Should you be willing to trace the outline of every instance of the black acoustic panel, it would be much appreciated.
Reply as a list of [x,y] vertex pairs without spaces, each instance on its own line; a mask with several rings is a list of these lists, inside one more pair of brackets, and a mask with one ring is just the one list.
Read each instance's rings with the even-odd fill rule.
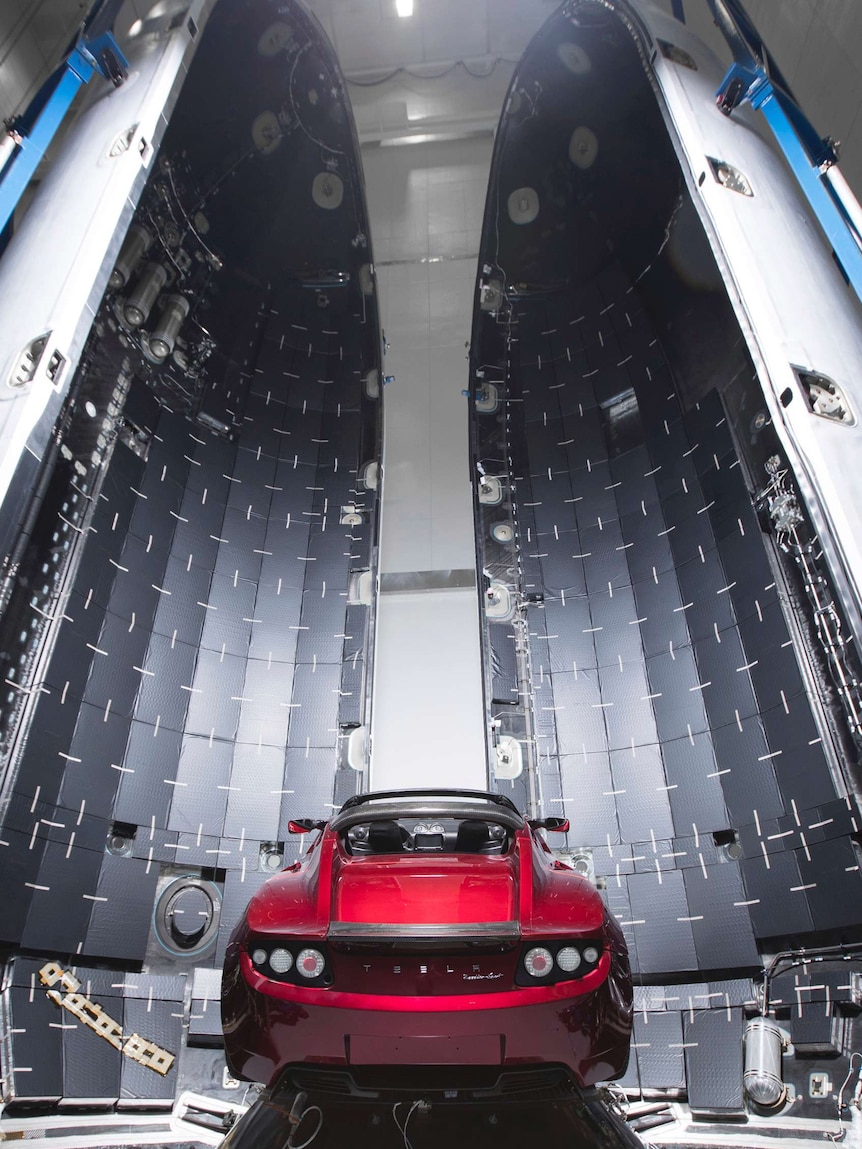
[[644,500],[649,504],[654,504],[657,500],[654,477],[646,478],[645,474],[654,468],[646,444],[640,444],[618,454],[610,460],[610,471],[612,483],[619,484],[615,489],[617,504],[621,515],[642,514],[640,502]]
[[95,705],[104,707],[109,699],[111,711],[128,716],[133,710],[140,683],[140,673],[133,668],[143,665],[148,646],[149,632],[144,625],[139,625],[137,614],[123,617],[109,614],[105,619],[98,641],[98,648],[107,652],[107,656],[100,656],[94,659],[84,695],[85,699]]
[[741,1008],[732,1007],[723,1009],[711,1009],[683,1015],[683,1031],[685,1047],[686,1080],[689,1105],[694,1114],[732,1115],[744,1113],[742,1086],[742,1039],[743,1017]]
[[190,696],[187,688],[191,685],[197,653],[196,647],[184,644],[169,637],[155,634],[151,640],[146,663],[142,670],[150,672],[143,674],[135,711],[135,719],[154,725],[158,721],[160,726],[178,730],[182,729]]
[[781,831],[779,818],[764,820],[759,818],[750,824],[737,824],[737,831],[744,856],[749,859],[755,859],[793,849],[797,842],[789,840]]
[[207,434],[203,443],[190,441],[188,445],[188,454],[192,456],[198,465],[189,467],[185,483],[187,490],[199,494],[201,503],[203,490],[207,491],[206,505],[213,503],[223,506],[226,502],[229,489],[229,477],[232,473],[237,453],[237,444]]
[[340,676],[340,665],[320,665],[301,664],[296,667],[294,678],[293,699],[288,735],[290,747],[322,747],[334,745],[338,736],[337,723]]
[[[39,851],[30,849],[31,832],[15,829],[8,824],[3,828],[3,840],[8,845],[0,847],[4,882],[4,913],[0,917],[0,938],[5,942],[19,944],[34,895],[32,884],[36,881],[41,855]],[[24,807],[29,811],[29,799]]]
[[139,999],[148,1002],[156,998],[166,1002],[176,1002],[178,1008],[183,1005],[187,976],[184,972],[172,975],[136,972],[123,974],[120,978],[110,975],[113,989],[125,998]]
[[591,598],[592,624],[599,664],[604,667],[618,668],[621,660],[624,664],[642,664],[643,652],[638,620],[639,615],[633,590],[628,584],[628,574],[622,566],[611,575],[606,593]]
[[250,541],[242,539],[240,532],[236,532],[240,537],[235,536],[234,540],[225,540],[220,547],[213,574],[233,579],[245,579],[255,583],[259,578],[260,568],[264,547],[264,539]]
[[[835,1016],[831,1004],[818,1002],[806,1005],[802,1004],[794,1007],[791,1012],[789,1022],[791,1037],[798,1056],[810,1055],[835,1057],[841,1054],[843,1030],[840,1018]],[[789,1024],[782,1018],[783,1025]]]
[[608,836],[613,843],[621,841],[616,810],[613,781],[611,776],[609,754],[600,752],[586,755],[567,755],[560,758],[560,770],[564,803],[562,812],[570,821],[569,841],[576,844],[589,845],[605,842]]
[[149,545],[149,535],[145,532],[141,538],[131,534],[127,535],[116,577],[112,598],[116,595],[125,592],[120,589],[128,584],[134,587],[136,595],[147,601],[155,601],[155,596],[163,586],[164,573],[167,561],[169,537],[165,538],[159,546]]
[[607,749],[607,733],[596,672],[580,671],[576,674],[554,674],[553,679],[553,706],[557,708],[553,713],[556,723],[556,729],[560,752],[566,754],[589,753],[599,753]]
[[747,718],[742,717],[740,723],[712,730],[717,766],[722,773],[721,778],[725,798],[734,826],[754,821],[754,810],[762,820],[778,816],[785,810],[777,784],[769,748],[764,739],[761,723],[757,717]]
[[717,641],[714,634],[695,643],[694,648],[700,682],[709,684],[702,692],[711,727],[728,726],[736,723],[736,715],[748,716],[757,712],[757,705],[748,674],[738,668],[745,666],[747,660],[737,633],[731,630],[721,635],[721,642]]
[[594,668],[598,665],[590,603],[585,595],[567,595],[563,598],[546,598],[543,611],[545,620],[546,638],[532,656],[533,660],[547,665],[552,672],[559,671],[570,672],[575,668],[584,669]]
[[747,898],[738,866],[734,862],[706,867],[694,866],[684,871],[685,889],[692,919],[691,926],[700,969],[727,969],[743,967],[759,967],[761,963],[746,902]]
[[257,578],[266,534],[266,520],[257,517],[249,511],[248,494],[244,493],[242,497],[243,507],[227,506],[221,528],[220,545],[215,571],[233,576],[237,570],[240,578]]
[[[371,521],[365,521],[362,525],[350,526],[350,533],[345,539],[345,549],[348,553],[351,571],[356,571],[370,568],[372,560],[372,551],[374,543],[373,528]],[[363,509],[367,515],[370,504]]]
[[677,649],[688,643],[688,632],[682,607],[681,595],[667,574],[657,574],[658,581],[652,576],[651,569],[644,578],[634,582],[634,588],[638,620],[638,628],[645,653],[649,658],[667,655],[671,647]]
[[85,608],[86,598],[75,593],[69,597],[65,612],[72,620],[66,624],[64,635],[66,640],[55,649],[55,658],[58,662],[55,681],[62,687],[65,681],[69,681],[76,696],[81,697],[93,658],[97,657],[95,651],[101,626],[101,612]]
[[[599,532],[618,524],[619,512],[614,481],[606,461],[599,463],[594,461],[590,469],[572,475],[572,486],[574,497],[579,500],[574,504],[578,527],[582,532],[598,527]],[[620,550],[613,554],[607,551],[609,559],[616,558],[617,563],[624,564],[624,556]]]
[[360,773],[349,768],[342,768],[337,770],[334,777],[333,796],[333,808],[337,809],[349,798],[361,792],[362,786],[362,778]]
[[794,699],[790,715],[785,714],[783,706],[763,716],[772,749],[781,749],[781,755],[773,761],[778,783],[787,807],[810,808],[828,801],[834,792],[834,783],[807,701],[807,697],[804,693]]
[[851,832],[855,833],[862,821],[857,800],[851,798],[841,799],[836,798],[830,802],[822,804],[807,813],[803,820],[808,841],[816,841],[845,836]]
[[113,958],[133,962],[144,961],[158,874],[158,866],[136,858],[105,854],[84,949],[85,955],[105,959]]
[[619,521],[609,523],[597,522],[586,527],[581,527],[580,542],[583,552],[590,556],[585,561],[584,569],[586,576],[587,590],[590,595],[602,595],[608,593],[608,581],[624,586],[628,582],[623,549],[625,543]]
[[642,664],[638,659],[613,665],[600,667],[599,674],[604,711],[610,748],[619,749],[656,742],[657,736],[649,682]]
[[[333,570],[333,582],[328,581],[325,595],[316,590],[309,590],[304,594],[296,658],[298,662],[310,663],[319,662],[340,663],[343,651],[346,615],[345,598],[338,593],[346,584],[346,579],[339,576],[338,570]],[[318,569],[317,574],[325,573]],[[330,573],[327,567],[326,574]]]
[[171,562],[188,563],[188,556],[192,555],[192,566],[197,566],[201,570],[209,572],[213,570],[218,552],[218,541],[221,537],[223,510],[222,504],[214,498],[201,505],[200,493],[189,491],[186,495],[171,543]]
[[114,811],[117,820],[148,827],[153,823],[158,827],[166,827],[174,789],[172,783],[176,778],[183,738],[180,732],[133,721]]
[[179,837],[177,831],[149,825],[138,827],[132,843],[131,852],[132,856],[141,859],[155,867],[162,863],[174,865],[178,859],[178,853],[176,845]]
[[286,788],[284,750],[278,747],[251,745],[239,743],[235,748],[230,790],[225,818],[224,833],[225,837],[277,840],[280,803],[282,791]]
[[196,867],[226,866],[234,863],[231,849],[223,847],[218,832],[206,834],[200,828],[193,832],[174,832],[165,843],[166,853],[183,866]]
[[631,1044],[630,1049],[629,1058],[625,1073],[621,1077],[615,1078],[615,1084],[626,1092],[639,1093],[643,1087],[640,1078],[638,1060],[638,1050],[635,1042]]
[[731,823],[726,808],[711,736],[703,733],[693,737],[663,743],[661,749],[667,783],[671,788],[668,792],[676,834],[692,834],[694,826],[711,831],[729,827]]
[[281,747],[286,744],[290,710],[293,676],[293,668],[288,665],[250,658],[246,663],[242,694],[243,698],[237,735],[239,741]]
[[183,1013],[181,1003],[154,998],[151,1002],[127,997],[124,1002],[125,1028],[127,1034],[135,1033],[145,1040],[172,1054],[177,1058],[168,1073],[164,1075],[128,1057],[123,1058],[121,1070],[121,1087],[120,1104],[138,1107],[169,1107],[173,1102],[179,1077],[178,1071],[183,1035]]
[[204,623],[201,645],[219,652],[223,650],[233,654],[244,655],[247,650],[256,615],[255,608],[257,593],[257,584],[252,580],[236,578],[232,575],[214,574],[204,600],[206,616]]
[[655,839],[651,837],[646,841],[632,844],[631,849],[634,868],[633,872],[637,874],[652,874],[674,869],[685,870],[687,860],[682,851],[673,849],[677,843],[671,840]]
[[109,818],[120,781],[120,768],[124,761],[131,724],[129,719],[110,710],[107,702],[100,708],[85,703],[81,705],[74,735],[69,747],[69,755],[64,772],[61,793],[61,804],[67,811],[79,811],[82,801],[90,814]]
[[858,856],[849,837],[814,843],[807,851],[797,849],[796,854],[802,884],[808,887],[805,891],[815,928],[821,930],[850,927],[858,923],[858,911],[862,901],[862,880]]
[[[274,479],[276,460],[262,451],[245,446],[245,440],[255,440],[260,446],[260,437],[257,428],[251,427],[244,430],[231,475],[233,481],[229,489],[230,505],[241,508],[250,504],[253,508],[253,514],[260,514],[266,517],[268,505],[267,485],[272,485]],[[273,437],[271,441],[277,443],[277,438]]]
[[[119,1098],[123,1054],[113,1045],[69,1015],[67,1020],[73,1023],[62,1030],[63,1078],[63,1099],[69,1105],[85,1105],[89,1103],[100,1106],[115,1103]],[[82,990],[91,1001],[102,1008],[105,1014],[122,1027],[124,1022],[123,999],[118,995],[95,992],[92,984],[87,986],[84,975],[89,971],[79,968],[76,975],[82,980]]]
[[159,596],[153,627],[156,632],[178,641],[193,645],[200,641],[203,625],[208,616],[206,606],[209,598],[211,575],[207,568],[197,563],[197,555],[189,567],[188,555],[184,558],[171,558],[168,562],[164,578],[164,585],[172,593]]
[[367,687],[364,660],[354,655],[346,659],[342,664],[338,717],[339,726],[355,726],[362,725],[365,719],[366,691]]
[[12,1099],[23,1101],[55,1102],[63,1095],[62,1030],[60,1026],[67,1023],[61,1008],[48,998],[38,978],[37,967],[33,962],[33,968],[28,970],[30,986],[13,985],[7,992],[11,1017],[11,1057],[4,1067],[4,1093]]
[[183,738],[180,759],[171,801],[168,830],[179,831],[219,835],[222,831],[231,780],[233,746],[228,742],[188,735]]
[[662,741],[685,738],[708,729],[708,723],[702,697],[701,683],[692,651],[688,646],[647,659],[648,679],[653,699],[658,733]]
[[[67,846],[52,842],[45,847],[37,883],[40,888],[35,891],[22,940],[23,945],[31,949],[59,953],[75,953],[86,937],[100,871],[101,855],[95,851]],[[70,820],[70,836],[75,823]]]
[[751,902],[750,911],[756,936],[760,938],[808,932],[813,928],[813,921],[796,854],[785,852],[758,858],[745,858],[740,862],[747,898]]
[[634,842],[647,842],[658,839],[669,839],[675,833],[660,751],[658,745],[641,745],[629,750],[615,750],[610,753],[611,767],[618,817],[623,840]]
[[300,471],[291,454],[290,459],[283,456],[277,466],[273,484],[266,549],[272,550],[271,540],[288,538],[292,542],[293,536],[307,531],[307,514],[311,509],[314,494],[313,483],[309,482],[304,470]]
[[61,753],[68,753],[77,717],[77,703],[81,696],[74,693],[72,686],[66,687],[62,680],[59,684],[52,682],[40,696],[37,703],[32,731],[23,750],[23,764],[19,774],[18,787],[34,793],[37,785],[41,785],[50,792],[56,792],[58,770],[62,770],[66,760],[60,757]]
[[[780,603],[775,597],[775,590],[768,592],[759,592],[748,619],[743,620],[752,635],[759,640],[756,645],[750,646],[752,667],[751,675],[762,709],[768,711],[781,705],[781,690],[788,699],[804,694],[805,687]],[[785,708],[781,716],[792,717],[790,710]]]
[[719,1002],[726,1006],[743,1006],[750,1012],[757,1004],[757,995],[754,982],[749,978],[734,977],[727,979],[719,979],[709,982],[705,989],[707,996],[694,1004],[699,1004],[703,999],[712,1003]]
[[635,1013],[633,1036],[633,1048],[636,1052],[641,1086],[646,1089],[683,1089],[685,1085],[684,1057],[681,1014],[675,1010],[664,1012],[642,1010]]
[[320,478],[326,492],[322,505],[319,501],[320,491],[314,505],[321,508],[310,524],[308,555],[310,564],[309,571],[314,578],[324,578],[329,571],[343,572],[346,568],[349,557],[349,529],[339,523],[340,507],[333,501],[337,494],[337,487],[331,490],[328,478]]
[[567,598],[584,594],[586,590],[586,576],[580,541],[566,534],[559,540],[541,542],[524,540],[522,531],[521,548],[521,563],[525,585],[530,590],[534,584],[558,599],[563,592]]
[[195,1044],[220,1045],[223,1040],[220,1007],[222,973],[220,969],[209,969],[200,967],[195,969],[193,979],[191,1007],[189,1017],[189,1040]]
[[336,764],[335,749],[325,748],[288,747],[285,757],[285,793],[282,798],[281,817],[278,839],[283,841],[287,833],[287,823],[291,818],[302,817],[322,818],[329,817],[332,811],[333,776]]
[[849,968],[841,969],[843,962],[840,958],[832,966],[819,963],[816,969],[811,965],[780,972],[770,980],[770,1005],[798,1014],[809,1006],[821,1006],[820,1012],[830,1012],[834,1004],[853,1007],[854,999],[854,988],[852,972]]
[[254,607],[255,622],[252,627],[248,652],[250,657],[291,664],[295,659],[296,647],[298,639],[302,593],[301,585],[295,586],[288,583],[277,570],[271,572],[265,561]]
[[346,661],[358,653],[361,659],[367,649],[369,624],[370,620],[368,607],[363,605],[348,605],[346,612],[344,626],[344,641],[343,660]]
[[186,732],[219,738],[231,739],[236,736],[243,690],[245,670],[245,658],[235,655],[221,654],[211,650],[202,649],[199,653],[193,679],[189,683],[191,697],[185,726]]
[[655,974],[698,969],[698,963],[682,871],[664,870],[659,875],[658,866],[656,873],[634,874],[627,878],[631,903],[631,909],[641,973]]

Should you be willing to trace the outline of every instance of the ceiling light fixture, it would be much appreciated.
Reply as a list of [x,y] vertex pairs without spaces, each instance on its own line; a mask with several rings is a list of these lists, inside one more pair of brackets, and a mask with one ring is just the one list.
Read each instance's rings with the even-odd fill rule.
[[395,6],[398,17],[406,18],[412,16],[414,7],[413,0],[396,0]]

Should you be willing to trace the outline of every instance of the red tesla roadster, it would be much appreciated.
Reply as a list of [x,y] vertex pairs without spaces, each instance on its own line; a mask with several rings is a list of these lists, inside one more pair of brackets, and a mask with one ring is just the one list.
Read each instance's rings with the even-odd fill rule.
[[393,1081],[407,1067],[447,1067],[448,1078],[457,1082],[459,1071],[555,1068],[581,1088],[622,1075],[627,1067],[632,1021],[632,988],[626,946],[619,927],[590,882],[555,858],[538,830],[567,830],[565,819],[526,820],[506,797],[482,791],[424,791],[375,792],[351,798],[329,822],[292,821],[291,833],[317,832],[305,858],[267,881],[252,899],[227,948],[223,980],[222,1018],[228,1064],[235,1077],[273,1085],[288,1067],[325,1068]]

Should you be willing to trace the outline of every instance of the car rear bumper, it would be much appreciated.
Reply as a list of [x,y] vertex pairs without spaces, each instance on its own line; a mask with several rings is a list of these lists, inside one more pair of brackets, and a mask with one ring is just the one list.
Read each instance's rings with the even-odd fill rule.
[[492,1006],[496,994],[487,994],[487,1008],[479,1008],[427,1011],[408,1008],[386,1011],[296,1001],[270,995],[249,984],[237,949],[226,956],[222,1009],[226,1056],[232,1072],[240,1078],[273,1084],[287,1066],[312,1064],[343,1068],[378,1066],[486,1066],[505,1067],[553,1064],[563,1065],[579,1085],[586,1086],[621,1075],[626,1069],[631,1029],[630,981],[622,959],[613,959],[607,976],[597,988],[552,1000],[506,1007]]

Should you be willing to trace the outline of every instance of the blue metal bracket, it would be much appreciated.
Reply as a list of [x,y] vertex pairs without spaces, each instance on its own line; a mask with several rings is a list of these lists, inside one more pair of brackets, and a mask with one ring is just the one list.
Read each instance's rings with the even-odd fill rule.
[[837,163],[838,157],[833,140],[820,137],[797,103],[738,0],[709,0],[717,22],[734,53],[735,61],[727,71],[716,94],[718,108],[727,116],[745,100],[762,113],[833,249],[836,260],[857,296],[862,302],[862,250],[850,212],[826,176],[828,169]]
[[6,228],[25,190],[79,90],[98,73],[116,86],[122,85],[128,74],[128,64],[111,31],[100,31],[92,36],[82,35],[72,47],[65,60],[46,82],[23,114],[6,124],[6,131],[15,143],[15,150],[0,172],[0,234]]

